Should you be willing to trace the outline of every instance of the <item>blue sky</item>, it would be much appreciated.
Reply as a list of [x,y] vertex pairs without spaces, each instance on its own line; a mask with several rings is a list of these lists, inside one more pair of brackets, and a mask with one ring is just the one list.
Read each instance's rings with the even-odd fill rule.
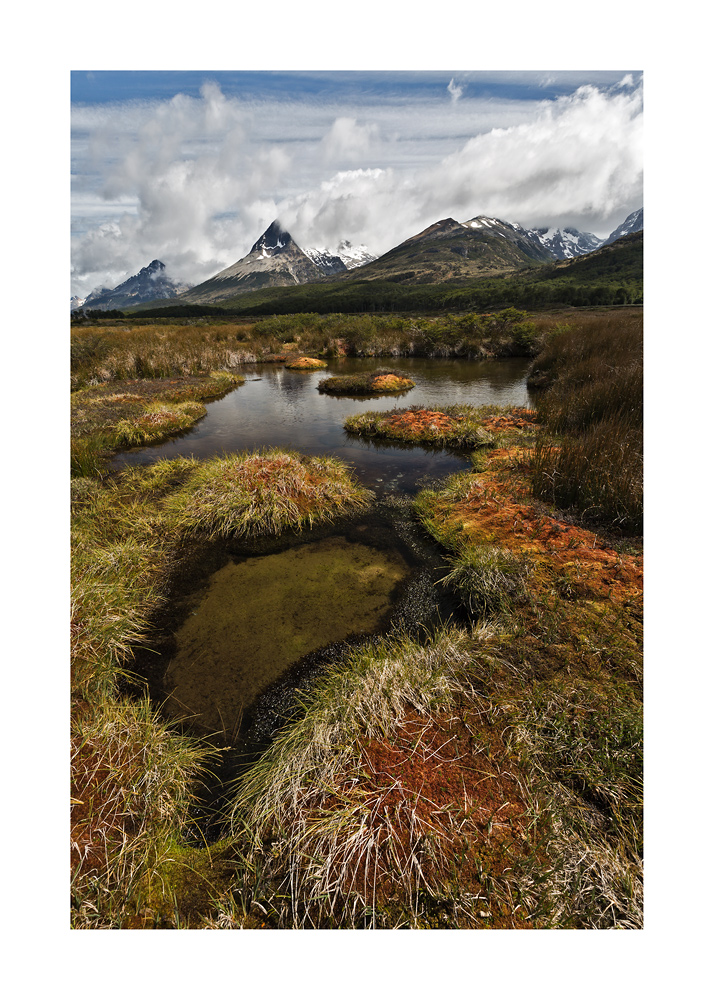
[[112,287],[157,256],[176,279],[196,284],[243,256],[268,225],[278,217],[301,246],[334,247],[343,238],[381,254],[438,219],[451,216],[463,222],[481,213],[529,226],[571,226],[605,236],[642,202],[642,73],[625,67],[619,70],[583,72],[535,71],[133,71],[75,70],[71,73],[72,175],[72,293],[82,296],[98,286]]

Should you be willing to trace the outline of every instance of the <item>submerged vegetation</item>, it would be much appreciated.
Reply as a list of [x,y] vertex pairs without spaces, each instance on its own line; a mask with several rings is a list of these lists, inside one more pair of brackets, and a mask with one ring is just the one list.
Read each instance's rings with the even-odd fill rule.
[[[590,315],[441,317],[433,322],[367,317],[276,317],[251,326],[232,324],[79,327],[73,332],[72,627],[72,924],[83,928],[196,927],[632,928],[642,926],[642,593],[641,518],[641,316],[628,310]],[[473,453],[471,469],[424,489],[413,504],[413,516],[444,553],[439,586],[460,604],[459,618],[436,629],[393,632],[333,658],[302,692],[282,731],[230,788],[219,838],[206,844],[192,821],[192,804],[219,756],[216,744],[168,722],[149,698],[129,688],[135,650],[152,642],[152,620],[167,601],[176,567],[191,548],[215,540],[279,537],[366,507],[371,496],[336,459],[272,449],[200,461],[182,458],[108,474],[102,460],[110,451],[178,432],[203,413],[203,402],[241,383],[237,361],[280,355],[417,352],[440,356],[494,356],[518,337],[540,388],[534,410],[455,406],[362,413],[344,425],[355,434]]]
[[[72,870],[73,920],[76,926],[174,926],[173,900],[164,894],[154,899],[166,865],[185,835],[188,809],[203,767],[215,756],[209,745],[202,745],[163,722],[147,698],[122,695],[122,678],[129,677],[133,650],[146,640],[152,614],[165,601],[174,562],[190,533],[278,532],[335,517],[338,511],[366,504],[369,493],[354,483],[343,465],[335,460],[309,459],[274,450],[207,463],[212,475],[194,459],[177,459],[128,470],[106,482],[79,476],[72,480],[73,518],[72,543]],[[192,863],[202,863],[200,850]]]

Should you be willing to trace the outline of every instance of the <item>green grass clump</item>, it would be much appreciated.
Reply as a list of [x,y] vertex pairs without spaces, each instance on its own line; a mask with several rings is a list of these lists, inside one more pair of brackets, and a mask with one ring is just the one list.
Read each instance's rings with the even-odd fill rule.
[[474,618],[483,618],[508,614],[516,603],[526,598],[529,569],[524,560],[507,551],[494,546],[483,545],[468,547],[450,559],[451,568],[448,574],[439,582],[455,590]]
[[511,741],[530,777],[531,793],[543,818],[548,817],[550,832],[546,848],[551,863],[539,874],[524,878],[524,896],[547,910],[546,927],[639,928],[643,921],[642,857],[643,853],[643,731],[641,699],[629,691],[599,681],[566,677],[555,683],[532,685],[528,697],[522,700],[511,731]]
[[305,356],[302,356],[294,360],[286,363],[285,368],[292,370],[315,370],[327,368],[327,363],[321,360]]
[[188,429],[207,412],[201,400],[215,399],[245,382],[244,377],[224,370],[211,372],[200,378],[134,380],[122,383],[105,383],[76,390],[71,397],[71,473],[76,477],[99,476],[106,472],[107,459],[115,450],[156,443]]
[[205,405],[195,402],[171,404],[165,403],[155,403],[146,407],[141,415],[132,420],[120,420],[114,429],[115,443],[118,447],[131,447],[140,446],[155,442],[189,428],[206,413]]
[[370,503],[371,493],[357,484],[347,467],[339,460],[323,456],[309,457],[278,449],[268,450],[211,460],[198,466],[190,476],[185,486],[167,501],[167,510],[173,514],[178,531],[199,532],[210,537],[276,535],[285,530],[297,530],[328,521],[350,510],[364,509]]
[[414,387],[415,383],[402,373],[392,369],[380,368],[368,373],[342,376],[334,376],[321,381],[318,386],[319,392],[344,395],[363,395],[404,392]]
[[174,916],[170,909],[172,900],[151,898],[154,907],[147,906],[151,885],[189,818],[193,784],[212,753],[159,719],[147,697],[131,701],[108,697],[74,712],[71,743],[71,847],[72,869],[71,892],[71,927],[85,929],[155,926]]

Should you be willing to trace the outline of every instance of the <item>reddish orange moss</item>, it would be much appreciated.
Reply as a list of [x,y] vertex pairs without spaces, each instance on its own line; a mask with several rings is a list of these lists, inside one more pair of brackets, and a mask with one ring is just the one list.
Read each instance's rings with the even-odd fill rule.
[[[527,856],[531,849],[525,806],[516,781],[514,765],[496,728],[489,725],[471,704],[454,712],[438,714],[430,718],[408,711],[391,739],[372,739],[361,746],[360,782],[357,787],[350,781],[344,786],[342,802],[326,803],[328,809],[356,797],[369,806],[370,838],[389,870],[375,872],[375,857],[349,869],[347,881],[359,885],[378,883],[377,902],[384,907],[403,898],[404,888],[396,873],[409,869],[409,858],[418,857],[423,878],[446,893],[468,894],[481,900],[470,917],[463,910],[458,916],[443,914],[442,920],[451,926],[470,927],[525,928],[532,926],[492,892],[493,879],[497,881],[514,865],[514,859]],[[425,829],[440,851],[436,856],[425,849]],[[453,883],[454,872],[458,872],[458,884]]]
[[373,379],[372,384],[374,391],[385,392],[395,392],[414,387],[414,381],[391,374],[377,376]]
[[531,427],[537,423],[537,411],[523,407],[515,407],[506,413],[496,415],[487,417],[483,420],[483,426],[489,430],[493,431],[515,429],[523,429]]
[[[558,575],[572,578],[574,586],[594,599],[624,601],[643,594],[643,556],[618,553],[593,531],[567,523],[529,503],[525,503],[507,492],[496,473],[491,472],[474,479],[465,497],[451,506],[445,518],[447,525],[459,525],[465,541],[475,544],[493,544],[528,556],[553,570]],[[504,448],[493,454],[493,458],[509,454]]]
[[421,409],[419,410],[412,410],[401,414],[397,414],[387,417],[385,421],[390,427],[418,435],[432,431],[451,431],[459,421],[459,418],[451,417],[439,411]]

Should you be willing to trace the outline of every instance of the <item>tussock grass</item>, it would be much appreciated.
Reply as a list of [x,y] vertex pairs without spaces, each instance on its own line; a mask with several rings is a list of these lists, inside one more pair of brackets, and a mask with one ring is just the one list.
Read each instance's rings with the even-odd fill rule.
[[179,531],[200,532],[210,537],[274,535],[288,529],[297,530],[333,519],[346,511],[365,508],[370,503],[371,493],[357,484],[344,463],[326,456],[308,457],[277,449],[211,460],[195,468],[184,488],[171,497],[165,508],[174,516]]
[[535,686],[529,699],[522,702],[511,733],[511,742],[530,776],[531,794],[549,828],[546,850],[550,864],[523,874],[523,893],[532,905],[545,914],[546,927],[639,928],[643,922],[643,855],[642,707],[637,698],[611,689],[584,679]]
[[512,553],[494,546],[476,546],[466,548],[450,560],[451,570],[438,582],[457,591],[474,618],[483,618],[508,614],[517,602],[525,600],[527,596],[527,581],[531,570],[525,561]]
[[371,372],[341,376],[334,376],[321,381],[318,385],[318,391],[325,393],[339,395],[366,395],[404,392],[414,387],[415,383],[404,374],[392,369],[380,368]]
[[542,353],[534,360],[531,378],[548,387],[537,400],[538,415],[550,434],[562,435],[562,439],[545,438],[535,446],[532,458],[532,482],[535,495],[562,507],[576,509],[592,521],[609,523],[625,530],[641,532],[643,516],[643,352],[641,316],[606,314],[583,319],[552,338]]
[[91,707],[85,702],[75,711],[71,744],[71,787],[72,927],[81,928],[152,926],[158,917],[167,916],[144,906],[154,871],[188,820],[192,785],[211,755],[194,740],[179,734],[158,719],[146,698],[133,701],[106,699]]
[[106,459],[117,449],[154,443],[186,430],[205,415],[206,410],[201,400],[215,399],[243,383],[244,377],[227,371],[211,371],[206,377],[176,380],[148,379],[86,387],[73,393],[71,403],[72,428],[71,447],[71,475],[81,477],[102,475],[106,470]]
[[400,795],[396,813],[390,813],[384,802],[399,784],[398,779],[360,793],[363,763],[360,747],[368,740],[393,736],[409,708],[427,716],[450,705],[464,688],[460,674],[469,665],[474,639],[466,632],[449,628],[422,645],[403,636],[374,643],[351,655],[343,665],[329,669],[303,697],[304,714],[281,733],[266,753],[240,780],[231,812],[235,836],[249,829],[256,863],[263,866],[263,875],[278,882],[277,895],[286,897],[290,913],[282,918],[293,926],[361,926],[373,924],[378,893],[387,882],[398,887],[402,901],[414,919],[418,915],[420,892],[437,892],[442,860],[440,838],[449,836],[433,817],[429,823],[419,811],[418,796]]
[[492,650],[500,666],[486,674],[472,670],[471,678],[508,741],[512,757],[525,776],[523,789],[541,840],[531,858],[520,859],[500,889],[541,927],[640,927],[642,923],[642,671],[641,581],[639,557],[615,553],[593,533],[552,516],[534,504],[523,478],[531,466],[515,462],[508,465],[487,458],[478,474],[466,473],[451,477],[441,488],[422,491],[414,507],[426,529],[449,550],[452,570],[440,581],[459,596],[474,618],[501,622]]
[[178,404],[155,403],[147,406],[142,414],[133,420],[119,420],[114,431],[116,445],[120,447],[134,447],[157,441],[186,429],[207,413],[204,405],[196,402],[176,403]]
[[[149,621],[166,596],[173,559],[187,532],[206,529],[207,519],[215,532],[267,533],[318,522],[369,502],[370,494],[356,485],[344,464],[332,459],[310,458],[274,451],[230,457],[203,465],[192,459],[163,460],[147,468],[134,467],[109,480],[81,477],[72,480],[72,619],[71,667],[73,708],[73,924],[80,927],[176,925],[177,915],[166,911],[170,896],[160,890],[170,871],[182,868],[174,859],[185,827],[191,785],[197,781],[207,752],[156,718],[145,698],[130,702],[118,698],[118,680],[129,675],[136,646],[150,641]],[[192,498],[202,515],[193,523],[188,505]],[[206,908],[210,885],[197,892]]]
[[364,437],[399,440],[411,443],[440,447],[448,447],[460,449],[491,447],[495,445],[497,437],[483,426],[485,409],[463,404],[456,404],[433,411],[425,410],[417,406],[393,410],[388,412],[369,411],[347,417],[343,425],[348,432]]
[[294,360],[287,362],[285,366],[287,369],[294,370],[317,370],[327,368],[327,363],[319,359],[303,356],[302,356]]

